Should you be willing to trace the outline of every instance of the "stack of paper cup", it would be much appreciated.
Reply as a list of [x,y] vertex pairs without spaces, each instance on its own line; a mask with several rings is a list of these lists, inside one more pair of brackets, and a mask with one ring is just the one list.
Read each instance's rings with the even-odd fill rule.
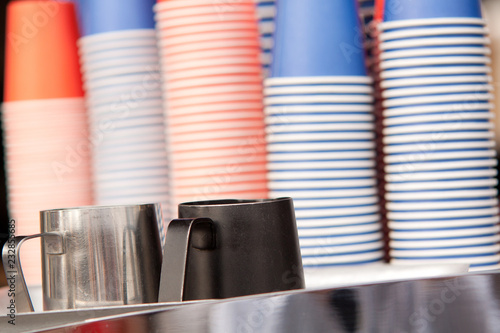
[[271,67],[271,77],[265,80],[265,108],[267,128],[270,189],[270,197],[289,196],[294,198],[299,235],[304,267],[308,269],[324,266],[363,264],[380,261],[384,257],[375,174],[375,157],[372,80],[367,76],[364,52],[351,52],[361,27],[356,2],[340,0],[288,1],[278,2],[274,52],[275,58]]
[[261,59],[263,67],[263,72],[264,78],[268,76],[270,67],[272,60],[272,47],[274,42],[274,38],[275,22],[274,24],[276,13],[276,0],[254,0],[256,3],[256,10],[258,21],[259,31],[261,35],[261,46],[262,50]]
[[[17,235],[39,234],[40,230],[39,211],[71,206],[92,205],[91,169],[86,114],[76,44],[78,33],[76,18],[73,4],[56,1],[16,1],[9,4],[7,10],[7,34],[12,37],[6,45],[5,82],[5,101],[2,112],[3,129],[8,192],[8,205],[10,217],[16,220],[15,231]],[[28,285],[41,285],[40,242],[30,240],[22,248],[21,255],[24,271]]]
[[266,145],[262,107],[262,73],[258,27],[255,17],[255,5],[253,0],[233,2],[206,0],[174,0],[159,2],[155,7],[163,74],[165,86],[164,91],[168,106],[165,110],[172,173],[173,205],[186,201],[235,197],[248,199],[267,197]]
[[459,0],[435,2],[431,0],[411,1],[398,1],[399,11],[390,11],[395,1],[385,0],[384,22],[380,24],[381,72],[384,102],[384,132],[386,172],[386,196],[391,242],[391,256],[394,263],[410,264],[431,263],[469,263],[474,271],[500,268],[500,232],[496,186],[497,164],[492,120],[491,103],[493,88],[491,84],[488,30],[481,15],[480,0]]
[[81,1],[80,8],[81,23],[84,35],[78,42],[80,52],[90,117],[91,136],[94,143],[94,161],[95,195],[96,203],[101,205],[158,202],[162,203],[165,218],[169,218],[168,160],[165,141],[162,99],[156,32],[154,28],[153,0],[102,1],[98,0]]

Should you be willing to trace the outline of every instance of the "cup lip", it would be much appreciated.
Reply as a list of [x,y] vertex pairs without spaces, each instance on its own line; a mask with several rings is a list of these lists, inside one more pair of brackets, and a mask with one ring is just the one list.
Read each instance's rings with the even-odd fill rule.
[[373,79],[368,76],[319,76],[297,77],[287,76],[285,77],[269,77],[264,80],[264,86],[271,87],[277,85],[297,85],[320,84],[358,84],[362,85],[364,84],[369,85],[373,83]]
[[451,37],[433,37],[412,39],[402,40],[394,40],[384,41],[379,43],[379,47],[381,51],[385,51],[393,49],[398,49],[418,47],[432,47],[438,45],[487,45],[491,44],[491,39],[488,37],[458,37],[455,36]]
[[383,52],[380,55],[380,60],[383,61],[411,58],[421,57],[438,56],[444,56],[457,55],[461,56],[482,55],[491,55],[491,48],[487,46],[470,46],[467,45],[463,46],[435,47],[424,47],[417,50],[407,49],[400,50],[394,51],[394,49]]
[[425,26],[441,25],[458,24],[482,25],[486,25],[486,21],[482,18],[464,17],[443,17],[441,18],[429,18],[406,20],[400,20],[381,22],[377,25],[379,31],[402,28],[407,28]]
[[142,28],[144,29],[132,29],[103,32],[82,36],[77,42],[77,46],[89,46],[95,44],[110,42],[118,40],[129,40],[147,38],[156,38],[156,33],[155,29]]
[[141,204],[136,204],[114,205],[94,205],[82,206],[72,207],[60,208],[45,210],[40,211],[40,217],[44,214],[60,212],[78,211],[93,210],[110,210],[117,209],[132,208],[145,207],[143,208],[150,207],[161,207],[161,203],[145,203]]
[[490,32],[488,28],[484,27],[470,27],[456,28],[452,27],[446,28],[441,28],[420,28],[416,29],[386,32],[381,33],[378,38],[382,42],[393,40],[398,40],[410,38],[438,36],[472,35],[483,36],[487,36]]
[[281,197],[273,199],[219,199],[199,201],[185,202],[179,204],[179,208],[182,207],[199,207],[197,208],[206,207],[221,207],[228,206],[226,207],[243,206],[247,206],[263,204],[269,204],[290,201],[288,202],[292,202],[292,198],[288,197]]
[[480,83],[487,84],[493,82],[493,77],[489,74],[485,73],[485,74],[457,75],[445,75],[426,77],[422,77],[400,78],[390,79],[381,81],[380,86],[386,90],[395,89],[402,89],[406,87],[412,87],[432,85],[441,85],[456,84],[458,82],[466,84],[482,84]]

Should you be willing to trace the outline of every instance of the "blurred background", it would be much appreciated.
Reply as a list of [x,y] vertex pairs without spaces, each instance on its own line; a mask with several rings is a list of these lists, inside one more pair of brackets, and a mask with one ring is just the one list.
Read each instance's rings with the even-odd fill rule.
[[[500,91],[498,84],[500,77],[500,64],[498,63],[500,59],[500,21],[496,20],[492,17],[487,17],[493,13],[500,13],[500,0],[484,0],[483,2],[486,9],[484,12],[489,23],[492,53],[492,63],[496,100],[498,101],[500,97]],[[2,247],[7,233],[7,228],[8,214],[6,200],[6,185],[5,178],[4,163],[2,163],[2,168],[0,174],[0,237]],[[4,58],[5,36],[5,20],[6,6],[10,0],[0,0],[0,102],[3,101],[4,83],[3,85],[4,71]],[[2,267],[0,267],[0,286],[5,285],[5,278]],[[499,108],[497,104],[496,111],[497,116],[495,120],[497,130],[500,126]],[[2,136],[0,136],[0,156],[4,157]],[[496,133],[497,149],[498,151],[500,137],[498,129]]]

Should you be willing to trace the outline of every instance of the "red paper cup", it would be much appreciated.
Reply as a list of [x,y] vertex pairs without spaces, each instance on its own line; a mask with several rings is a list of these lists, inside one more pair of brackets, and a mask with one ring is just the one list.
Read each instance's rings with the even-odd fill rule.
[[12,1],[7,8],[5,78],[5,101],[78,97],[83,96],[81,77],[77,47],[78,29],[75,12],[74,4],[70,2],[48,1]]

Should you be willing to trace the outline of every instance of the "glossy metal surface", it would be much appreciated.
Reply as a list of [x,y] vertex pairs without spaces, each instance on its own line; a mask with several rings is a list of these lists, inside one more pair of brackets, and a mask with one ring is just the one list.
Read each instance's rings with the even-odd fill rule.
[[[315,333],[332,332],[347,333],[352,332],[411,333],[409,332],[498,333],[500,326],[500,273],[487,273],[452,277],[394,282],[314,291],[308,290],[235,298],[216,302],[206,302],[163,309],[153,309],[139,313],[132,313],[77,323],[43,331],[54,333],[95,332],[126,333],[167,332],[171,333],[240,332],[278,333],[301,332]],[[45,314],[45,323],[49,323],[51,317],[56,318],[59,314]],[[22,323],[22,315],[17,322]],[[22,327],[16,326],[14,332]]]
[[[42,236],[42,263],[43,301],[45,310],[56,310],[99,307],[157,302],[162,254],[157,222],[161,219],[161,207],[155,204],[139,205],[100,207],[82,207],[44,211],[40,212]],[[23,313],[31,309],[21,307],[22,303],[17,301],[22,295],[16,294],[17,311]],[[56,244],[50,235],[59,234],[63,244]]]
[[62,234],[54,232],[46,232],[46,233],[27,236],[18,236],[9,239],[2,249],[2,259],[4,271],[11,282],[9,283],[14,283],[16,287],[14,293],[16,309],[19,312],[33,312],[34,308],[32,303],[23,273],[20,252],[23,243],[29,240],[41,237],[44,239],[45,249],[47,254],[58,255],[64,254],[65,249]]
[[[205,233],[198,231],[199,236],[192,238],[196,243],[191,244],[187,262],[184,285],[183,300],[216,299],[258,294],[304,288],[305,284],[293,203],[292,198],[281,198],[277,199],[253,200],[214,200],[179,204],[179,218],[208,218],[213,221],[213,226],[205,229]],[[161,292],[159,301],[178,301],[178,298],[165,297]],[[186,239],[187,227],[182,234],[180,239]],[[166,237],[171,231],[169,226]]]
[[[194,251],[205,252],[212,252],[215,248],[215,235],[213,221],[207,218],[195,218],[191,219],[176,219],[171,221],[168,226],[161,273],[158,302],[180,302],[184,300],[184,295],[186,288],[186,269],[188,262]],[[208,275],[203,279],[199,279],[207,284],[205,290],[213,287],[210,282],[212,279]],[[207,298],[206,295],[197,295],[201,298]]]

